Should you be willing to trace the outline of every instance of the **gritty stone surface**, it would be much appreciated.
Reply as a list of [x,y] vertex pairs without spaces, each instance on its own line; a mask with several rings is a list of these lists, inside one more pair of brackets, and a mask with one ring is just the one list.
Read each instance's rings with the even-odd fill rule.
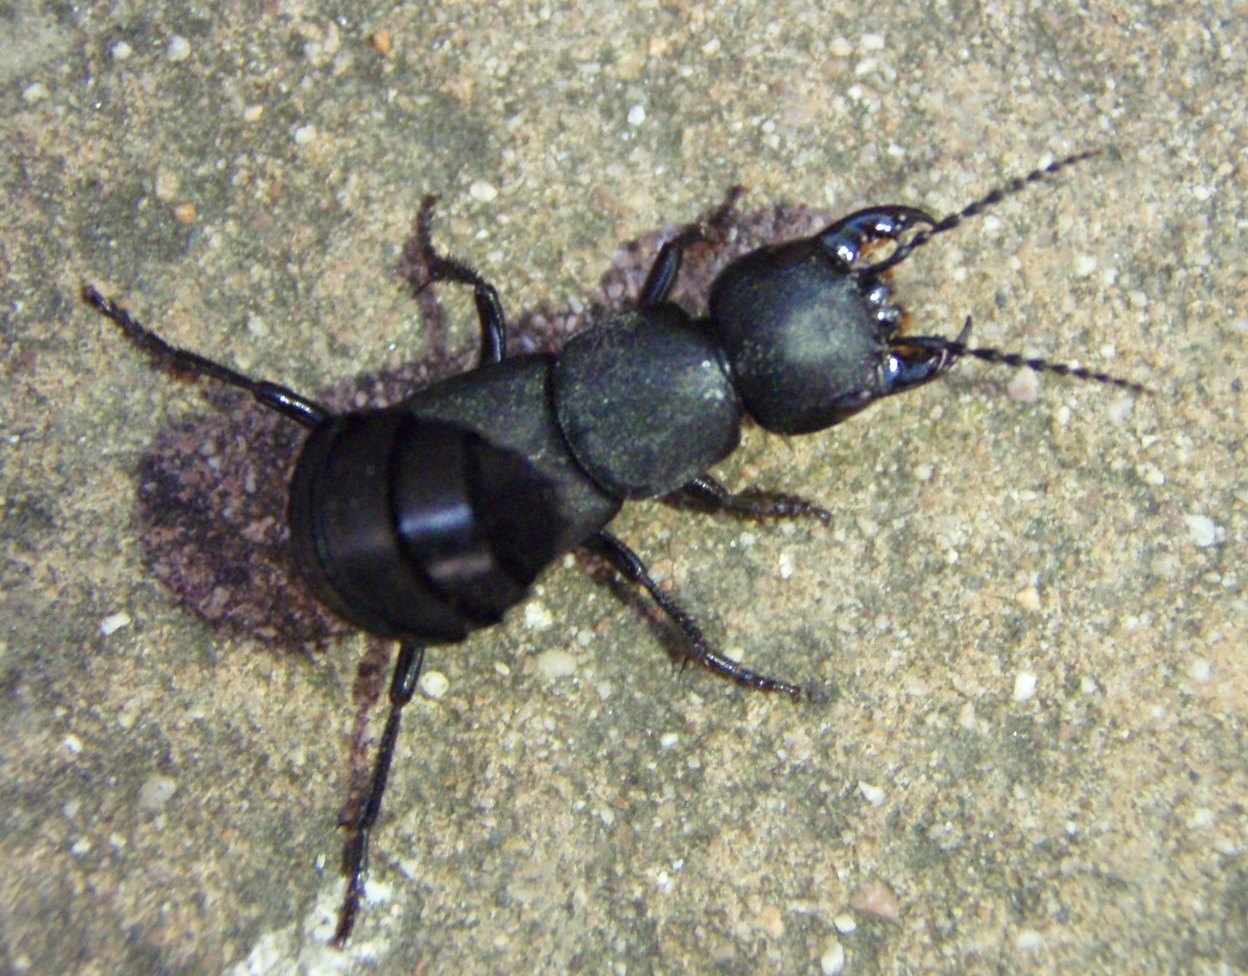
[[[1248,969],[1245,539],[1248,529],[1242,406],[1248,313],[1245,51],[1234,4],[987,5],[973,21],[952,4],[819,2],[331,5],[312,1],[241,8],[210,1],[193,6],[11,4],[0,44],[3,150],[0,483],[0,789],[0,971],[65,973],[506,972],[816,972],[845,960],[845,972],[1236,972]],[[753,429],[717,472],[728,484],[779,487],[820,501],[832,524],[748,525],[652,503],[630,505],[615,525],[731,655],[813,689],[800,707],[670,664],[661,638],[628,598],[570,560],[540,579],[540,611],[427,655],[448,689],[408,707],[356,939],[344,953],[326,947],[342,887],[337,870],[364,642],[311,604],[284,556],[283,494],[299,433],[231,393],[159,375],[76,297],[84,279],[117,296],[170,340],[345,407],[381,401],[470,363],[477,338],[469,294],[413,302],[396,273],[420,197],[437,192],[436,240],[495,282],[514,321],[513,349],[545,348],[634,293],[659,238],[745,184],[743,246],[873,203],[910,203],[942,214],[1035,165],[1095,145],[1107,152],[922,249],[893,278],[915,332],[951,335],[973,313],[978,343],[1120,373],[1155,391],[1143,398],[1045,375],[1011,396],[1011,372],[974,364],[825,433],[782,441]],[[679,299],[695,309],[719,257],[692,254]],[[572,648],[576,668],[558,681],[524,664]],[[858,783],[888,784],[884,804],[864,802]]]

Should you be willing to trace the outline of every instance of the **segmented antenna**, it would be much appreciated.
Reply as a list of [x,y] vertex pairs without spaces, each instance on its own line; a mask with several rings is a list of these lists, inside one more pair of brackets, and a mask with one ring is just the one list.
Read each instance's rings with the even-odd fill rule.
[[932,336],[914,337],[898,336],[889,344],[898,347],[916,347],[947,354],[951,366],[958,358],[971,357],[988,363],[1004,365],[1016,368],[1029,368],[1036,372],[1044,372],[1104,384],[1144,395],[1153,395],[1153,391],[1141,384],[1105,373],[1070,364],[1054,362],[1041,358],[1029,358],[1017,353],[1009,353],[991,347],[973,347],[966,345],[971,333],[973,318],[968,315],[963,328],[956,341]]
[[1021,176],[1012,179],[956,212],[947,215],[928,228],[917,231],[909,240],[898,245],[888,257],[877,263],[861,269],[861,273],[875,275],[898,265],[917,249],[925,245],[934,237],[954,229],[967,219],[977,216],[988,208],[1025,189],[1028,185],[1042,181],[1071,166],[1102,154],[1103,150],[1094,149],[1065,157]]

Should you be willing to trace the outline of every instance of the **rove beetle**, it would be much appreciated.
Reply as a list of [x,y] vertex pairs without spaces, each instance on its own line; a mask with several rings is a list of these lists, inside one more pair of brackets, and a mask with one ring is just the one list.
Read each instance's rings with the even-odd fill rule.
[[[730,263],[710,285],[708,316],[696,320],[669,300],[686,248],[712,235],[711,226],[691,225],[661,247],[633,308],[575,334],[556,354],[505,355],[505,317],[496,290],[468,265],[434,252],[430,237],[433,197],[423,204],[416,231],[429,271],[423,284],[446,280],[472,286],[483,339],[478,367],[429,386],[388,408],[336,414],[284,386],[252,378],[193,352],[170,345],[89,284],[81,296],[164,368],[233,385],[309,430],[289,488],[289,529],[295,562],[318,598],[350,624],[400,644],[389,692],[389,711],[366,792],[348,828],[341,868],[348,883],[333,941],[342,946],[351,934],[363,895],[370,838],[380,812],[403,710],[417,687],[426,645],[462,642],[473,630],[497,624],[552,561],[576,547],[593,546],[624,578],[642,587],[687,639],[686,657],[745,686],[801,698],[801,686],[750,671],[715,648],[688,612],[653,580],[641,558],[605,528],[627,499],[670,496],[750,517],[831,517],[815,504],[780,493],[731,493],[705,473],[736,448],[744,416],[780,434],[810,433],[836,425],[879,399],[932,382],[965,356],[1147,392],[1140,384],[1085,369],[969,345],[970,318],[957,338],[900,335],[903,313],[882,276],[927,242],[1027,186],[1096,154],[1085,151],[1031,171],[939,221],[921,209],[899,205],[874,206],[842,218],[813,236],[758,248]],[[879,243],[893,246],[886,258],[870,264],[865,254]],[[733,190],[711,224],[729,218],[739,190]]]

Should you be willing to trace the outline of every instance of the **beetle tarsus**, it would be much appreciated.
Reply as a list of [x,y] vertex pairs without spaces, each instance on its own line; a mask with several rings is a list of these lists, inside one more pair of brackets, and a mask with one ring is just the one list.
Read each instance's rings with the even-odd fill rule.
[[831,513],[822,506],[796,495],[780,492],[752,489],[731,493],[722,483],[708,475],[701,475],[681,488],[677,496],[713,511],[722,511],[740,517],[761,520],[812,517],[825,524],[831,523]]
[[413,296],[417,296],[432,284],[439,281],[451,281],[472,286],[481,330],[481,349],[478,361],[480,367],[500,362],[506,357],[506,319],[497,290],[467,263],[438,252],[432,242],[432,220],[438,197],[430,193],[423,198],[412,239],[404,252],[403,273],[412,283]]

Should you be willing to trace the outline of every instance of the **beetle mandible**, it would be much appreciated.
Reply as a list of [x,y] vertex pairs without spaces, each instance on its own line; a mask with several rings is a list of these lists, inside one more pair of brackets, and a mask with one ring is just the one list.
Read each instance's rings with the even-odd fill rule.
[[[883,275],[932,239],[1022,189],[1096,154],[1095,150],[1067,157],[1012,180],[944,219],[905,205],[874,206],[843,217],[813,236],[762,247],[734,260],[713,280],[706,318],[695,319],[669,300],[686,248],[710,235],[707,225],[693,224],[662,245],[633,308],[572,336],[557,353],[506,357],[504,314],[496,290],[471,267],[434,251],[430,233],[433,198],[426,198],[417,227],[431,282],[451,281],[472,287],[483,339],[478,367],[425,388],[389,408],[337,414],[280,384],[253,379],[202,355],[170,345],[89,284],[81,296],[164,368],[233,385],[308,430],[290,486],[288,517],[294,561],[319,599],[349,623],[400,645],[388,693],[389,709],[366,792],[348,828],[342,865],[347,886],[333,941],[344,945],[356,922],[367,872],[370,837],[379,815],[404,707],[414,694],[427,645],[461,642],[474,630],[497,624],[547,565],[573,548],[592,546],[625,578],[641,587],[687,638],[690,659],[745,686],[801,698],[803,687],[749,670],[717,650],[687,611],[654,581],[640,557],[605,528],[627,499],[675,496],[748,517],[829,517],[826,511],[791,494],[730,492],[706,472],[736,448],[744,416],[781,435],[830,428],[882,398],[932,382],[964,357],[1080,378],[1145,393],[1143,386],[1104,373],[969,345],[970,318],[956,339],[900,334],[903,316]],[[891,254],[873,263],[866,259],[877,244],[892,244]],[[730,217],[735,190],[718,213]]]

